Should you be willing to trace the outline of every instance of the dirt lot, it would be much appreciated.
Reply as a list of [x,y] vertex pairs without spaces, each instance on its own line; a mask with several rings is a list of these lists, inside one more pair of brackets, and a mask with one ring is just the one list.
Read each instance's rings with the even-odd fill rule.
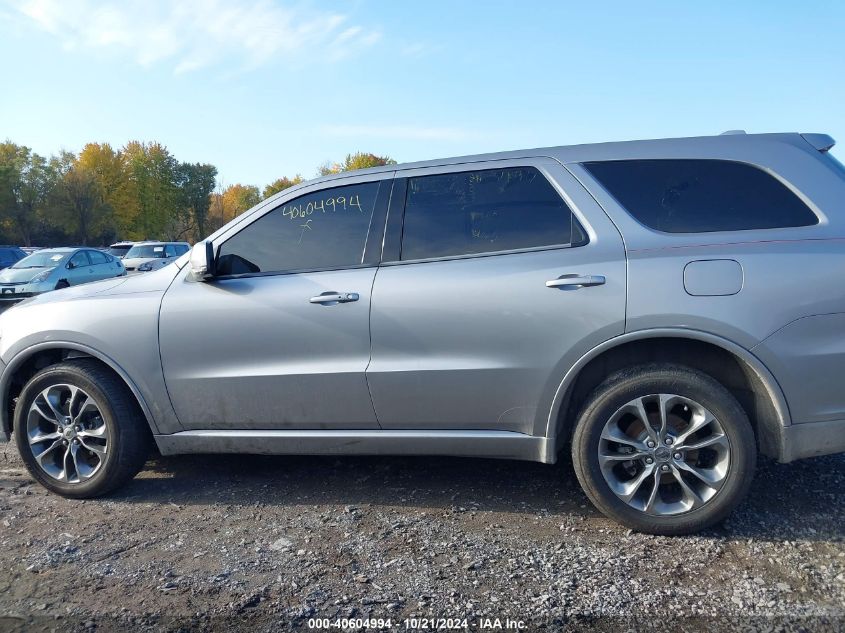
[[395,631],[415,626],[409,617],[465,617],[471,630],[522,619],[525,630],[646,630],[655,627],[702,631],[745,625],[748,630],[844,630],[845,620],[845,455],[784,465],[763,463],[748,502],[723,527],[693,538],[662,538],[635,534],[608,521],[591,508],[574,481],[569,462],[553,466],[480,460],[416,458],[186,457],[153,460],[133,483],[108,499],[81,502],[50,495],[31,481],[11,444],[0,448],[0,630],[307,630],[310,618],[389,618]]

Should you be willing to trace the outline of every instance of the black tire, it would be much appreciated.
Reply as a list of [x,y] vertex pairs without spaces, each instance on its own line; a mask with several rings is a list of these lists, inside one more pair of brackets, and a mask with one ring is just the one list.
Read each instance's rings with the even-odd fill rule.
[[55,287],[56,290],[61,289],[67,288],[69,287],[69,283],[65,280],[61,280],[59,281],[58,281]]
[[[19,452],[30,474],[45,488],[62,496],[72,498],[91,498],[107,494],[133,478],[144,467],[152,442],[151,432],[146,420],[129,388],[117,375],[97,361],[90,359],[74,359],[42,369],[24,386],[17,403],[14,419],[14,433]],[[27,417],[31,406],[41,392],[52,385],[67,384],[80,388],[95,399],[99,406],[101,417],[109,432],[108,449],[99,468],[89,479],[75,483],[63,482],[49,475],[37,463],[27,436]]]
[[[572,440],[572,454],[575,473],[585,493],[599,511],[622,524],[637,531],[658,535],[679,535],[697,532],[722,521],[747,495],[756,466],[756,447],[754,434],[746,414],[732,394],[721,384],[708,375],[684,366],[668,364],[650,364],[633,367],[613,374],[597,387],[587,400],[579,416]],[[602,473],[599,461],[599,447],[603,430],[614,414],[631,401],[641,397],[662,393],[679,395],[699,403],[716,417],[729,443],[730,465],[721,488],[700,507],[673,515],[649,514],[628,504],[615,494]]]

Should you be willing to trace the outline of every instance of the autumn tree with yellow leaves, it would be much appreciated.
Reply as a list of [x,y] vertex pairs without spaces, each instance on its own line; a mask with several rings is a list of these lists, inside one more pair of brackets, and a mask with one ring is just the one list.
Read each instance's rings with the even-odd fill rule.
[[[131,141],[119,149],[107,143],[87,143],[78,154],[62,151],[48,159],[23,146],[7,141],[0,144],[0,242],[43,246],[75,243],[102,245],[121,239],[199,240],[267,198],[303,182],[303,176],[280,177],[263,188],[239,183],[218,187],[218,171],[213,164],[179,162],[162,143]],[[347,155],[340,163],[326,163],[317,170],[321,175],[396,163],[390,157],[359,152]]]

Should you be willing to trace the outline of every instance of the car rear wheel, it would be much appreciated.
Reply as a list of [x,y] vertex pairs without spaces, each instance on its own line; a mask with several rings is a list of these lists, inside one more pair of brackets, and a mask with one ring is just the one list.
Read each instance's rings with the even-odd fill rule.
[[150,448],[151,436],[145,419],[128,387],[113,373],[94,360],[78,359],[49,367],[36,374],[25,386],[20,395],[15,411],[14,432],[19,451],[30,474],[47,489],[66,497],[87,498],[103,495],[118,487],[136,475],[144,465]]
[[602,513],[635,530],[654,534],[671,535],[695,532],[722,521],[747,495],[756,464],[755,437],[745,412],[730,392],[713,378],[699,371],[676,365],[644,365],[613,374],[593,392],[579,418],[572,442],[573,462],[578,479],[588,497]]

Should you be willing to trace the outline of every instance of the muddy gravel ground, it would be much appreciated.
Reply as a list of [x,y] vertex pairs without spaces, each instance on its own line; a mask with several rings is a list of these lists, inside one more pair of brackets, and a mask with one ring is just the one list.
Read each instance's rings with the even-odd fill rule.
[[845,631],[845,456],[819,458],[786,465],[762,462],[748,502],[724,525],[695,537],[665,538],[632,533],[597,514],[580,491],[567,461],[554,466],[487,460],[431,458],[346,458],[211,456],[157,458],[129,485],[106,499],[73,502],[47,493],[30,479],[11,444],[0,449],[0,630],[214,630],[308,630],[316,618],[357,631],[355,619],[388,619],[393,630],[422,630],[427,618],[455,618],[471,630],[537,630],[803,630]]

